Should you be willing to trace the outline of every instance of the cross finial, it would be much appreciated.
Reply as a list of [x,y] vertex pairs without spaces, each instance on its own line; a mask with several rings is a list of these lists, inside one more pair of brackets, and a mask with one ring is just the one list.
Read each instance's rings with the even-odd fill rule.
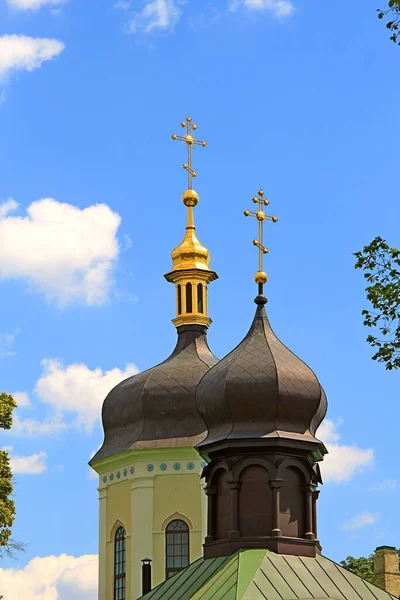
[[194,138],[193,133],[198,127],[192,122],[192,118],[188,116],[185,121],[182,121],[181,126],[186,129],[186,135],[180,136],[175,134],[171,135],[173,140],[179,140],[183,142],[187,145],[188,155],[188,162],[183,164],[183,168],[188,172],[188,189],[192,191],[192,178],[197,176],[197,172],[193,170],[192,159],[192,152],[193,146],[201,146],[205,147],[207,144],[205,141],[201,141]]
[[275,223],[279,219],[275,216],[268,215],[263,211],[264,206],[268,206],[270,203],[268,199],[264,198],[264,192],[261,188],[258,192],[258,196],[252,199],[253,203],[257,204],[257,210],[253,211],[245,210],[243,215],[256,217],[258,222],[258,239],[254,239],[253,243],[258,249],[258,270],[254,277],[259,286],[259,294],[263,296],[263,286],[267,281],[267,275],[263,268],[263,255],[268,253],[268,249],[264,246],[263,237],[263,226],[265,220],[269,220]]

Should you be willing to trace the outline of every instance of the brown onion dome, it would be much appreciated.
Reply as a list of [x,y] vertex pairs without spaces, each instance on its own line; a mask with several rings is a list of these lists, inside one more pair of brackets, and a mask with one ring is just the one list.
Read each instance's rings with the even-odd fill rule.
[[103,458],[131,449],[188,446],[193,446],[203,440],[206,435],[206,426],[197,409],[195,398],[195,394],[198,383],[202,377],[218,361],[208,347],[206,335],[207,327],[199,325],[185,325],[177,328],[178,338],[175,349],[168,359],[153,368],[128,378],[113,388],[104,401],[102,412],[102,421],[105,435],[103,445],[90,462],[95,462]]
[[325,393],[313,371],[278,339],[271,328],[265,309],[266,298],[262,294],[255,299],[258,305],[254,319],[247,335],[239,345],[205,374],[198,386],[196,398],[198,409],[207,426],[208,436],[199,446],[203,446],[217,441],[250,438],[282,438],[317,442],[315,434],[327,411],[327,401]]

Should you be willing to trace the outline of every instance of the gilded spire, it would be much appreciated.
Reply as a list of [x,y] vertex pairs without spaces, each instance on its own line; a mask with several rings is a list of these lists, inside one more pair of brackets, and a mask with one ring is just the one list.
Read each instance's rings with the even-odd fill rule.
[[255,280],[259,287],[259,294],[263,296],[263,286],[267,281],[268,277],[264,270],[263,261],[264,254],[268,254],[268,248],[264,247],[263,237],[264,221],[269,220],[275,223],[279,219],[275,216],[266,215],[264,211],[264,206],[268,206],[270,202],[268,199],[264,198],[264,192],[261,188],[258,192],[258,196],[252,199],[253,203],[257,204],[257,210],[253,211],[245,210],[243,215],[256,217],[258,224],[258,238],[253,240],[253,245],[258,248],[258,270],[255,275]]
[[181,126],[186,129],[185,135],[181,136],[176,134],[172,134],[172,139],[182,141],[187,146],[187,162],[182,165],[188,174],[188,187],[182,196],[182,201],[188,209],[186,231],[185,237],[178,247],[174,249],[171,255],[173,264],[172,271],[165,276],[167,280],[176,284],[177,299],[176,308],[177,316],[173,321],[176,326],[187,324],[199,324],[209,326],[211,320],[208,316],[208,303],[207,284],[217,278],[217,274],[210,269],[210,256],[208,250],[199,241],[195,233],[194,216],[194,207],[198,204],[199,196],[192,186],[194,178],[198,176],[193,167],[193,146],[200,146],[205,147],[207,143],[193,137],[198,126],[193,123],[191,117],[187,117],[185,121],[182,121]]

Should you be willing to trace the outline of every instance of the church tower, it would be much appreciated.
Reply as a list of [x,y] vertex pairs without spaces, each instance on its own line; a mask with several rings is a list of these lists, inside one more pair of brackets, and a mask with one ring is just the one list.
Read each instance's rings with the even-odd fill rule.
[[173,322],[177,329],[177,344],[170,357],[162,363],[119,384],[110,392],[103,403],[102,418],[104,433],[104,444],[89,463],[99,476],[99,600],[135,600],[142,594],[142,559],[152,560],[152,586],[156,585],[183,569],[201,556],[206,530],[206,497],[200,476],[205,463],[193,447],[206,437],[206,427],[196,405],[195,394],[199,380],[218,361],[207,345],[207,330],[212,321],[208,315],[208,284],[218,277],[210,267],[210,255],[195,234],[194,211],[200,197],[192,187],[192,180],[197,175],[192,166],[192,153],[195,146],[206,146],[205,142],[194,139],[195,125],[189,116],[182,124],[186,135],[171,137],[183,142],[187,148],[189,161],[183,165],[188,174],[188,187],[182,197],[187,213],[186,233],[182,242],[172,253],[172,270],[164,276],[175,286],[176,312]]
[[324,445],[314,436],[326,413],[327,403],[325,394],[315,374],[277,338],[271,327],[265,309],[264,285],[268,280],[263,268],[263,255],[268,252],[263,241],[263,225],[266,220],[277,221],[276,217],[265,215],[264,208],[269,203],[261,189],[253,201],[258,206],[256,211],[245,210],[245,216],[255,216],[258,222],[258,238],[252,242],[258,248],[259,262],[255,280],[258,286],[255,315],[249,331],[241,343],[202,378],[197,390],[198,409],[207,426],[208,437],[197,445],[199,452],[209,463],[204,472],[207,483],[208,507],[208,530],[204,548],[205,559],[231,555],[238,550],[251,549],[269,549],[280,554],[315,557],[321,550],[317,535],[316,508],[320,478],[318,463],[326,452]]

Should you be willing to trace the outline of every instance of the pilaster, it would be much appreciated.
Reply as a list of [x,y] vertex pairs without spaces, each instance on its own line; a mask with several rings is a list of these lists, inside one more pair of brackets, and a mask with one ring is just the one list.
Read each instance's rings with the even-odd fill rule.
[[107,581],[107,558],[106,553],[107,531],[107,498],[108,488],[98,488],[99,496],[99,558],[98,567],[99,571],[98,578],[98,596],[99,600],[107,600],[107,591],[106,587]]
[[[131,542],[131,569],[132,573],[141,573],[141,559],[146,558],[153,559],[153,526],[154,516],[153,512],[154,498],[154,476],[145,476],[133,479],[131,485],[131,521],[132,525]],[[134,600],[141,596],[141,579],[133,576],[131,580],[130,592],[131,592],[130,600]]]

